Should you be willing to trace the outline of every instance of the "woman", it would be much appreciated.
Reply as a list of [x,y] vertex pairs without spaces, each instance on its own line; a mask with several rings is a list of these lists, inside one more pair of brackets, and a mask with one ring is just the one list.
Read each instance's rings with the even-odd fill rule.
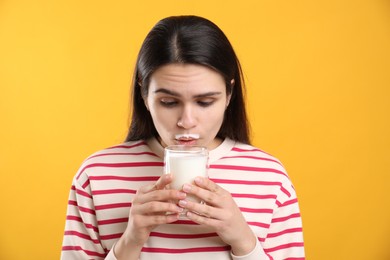
[[[132,98],[133,104],[132,119],[127,138],[124,144],[106,149],[91,156],[83,164],[74,179],[70,195],[61,259],[200,259],[304,259],[301,219],[295,191],[281,163],[273,157],[250,145],[240,65],[233,49],[223,32],[213,23],[203,18],[194,16],[167,17],[157,23],[147,36],[141,48],[134,73]],[[181,191],[166,189],[173,177],[169,174],[163,175],[163,148],[171,144],[202,145],[209,149],[209,178],[197,178],[194,183],[185,184]],[[202,204],[185,200],[189,193],[206,202]],[[179,220],[179,215],[185,208],[188,220]],[[178,205],[171,201],[179,201]]]

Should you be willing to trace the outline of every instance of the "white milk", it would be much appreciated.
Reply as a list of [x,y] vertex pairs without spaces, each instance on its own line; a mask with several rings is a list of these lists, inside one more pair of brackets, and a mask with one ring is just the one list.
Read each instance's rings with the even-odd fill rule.
[[173,156],[169,158],[168,165],[169,171],[173,176],[173,180],[169,186],[173,189],[181,190],[183,185],[186,183],[193,183],[194,179],[198,176],[207,177],[207,157],[205,156],[183,155],[178,156]]
[[[165,166],[164,173],[172,173],[173,179],[169,186],[169,188],[178,190],[182,190],[183,184],[192,184],[197,176],[207,177],[207,172],[208,154],[207,149],[198,147],[191,147],[175,146],[170,149],[166,149],[165,154]],[[200,202],[200,199],[196,198],[197,197],[191,195],[187,195],[187,200],[190,200]]]

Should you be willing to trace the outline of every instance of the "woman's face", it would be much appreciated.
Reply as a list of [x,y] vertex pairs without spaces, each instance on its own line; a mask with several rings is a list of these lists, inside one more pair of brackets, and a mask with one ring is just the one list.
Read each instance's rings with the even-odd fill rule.
[[152,74],[150,81],[148,95],[145,99],[145,104],[150,112],[155,126],[159,135],[161,144],[164,146],[178,144],[207,146],[210,150],[218,146],[221,142],[216,136],[222,124],[224,117],[224,113],[231,96],[227,96],[225,82],[222,76],[215,71],[204,66],[189,64],[169,64],[161,67]]

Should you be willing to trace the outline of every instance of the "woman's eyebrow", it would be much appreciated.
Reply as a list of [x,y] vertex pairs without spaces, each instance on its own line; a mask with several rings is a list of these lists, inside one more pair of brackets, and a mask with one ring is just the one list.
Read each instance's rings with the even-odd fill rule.
[[[178,92],[170,90],[164,88],[160,88],[156,90],[155,89],[154,93],[162,93],[178,97],[182,96],[178,93]],[[214,92],[208,92],[195,95],[194,94],[194,98],[198,98],[214,96],[221,95],[222,93],[223,92],[216,91]]]
[[221,92],[208,92],[200,94],[193,96],[196,98],[208,97],[221,95],[223,93]]
[[174,91],[169,90],[164,88],[160,88],[156,90],[155,89],[154,93],[162,93],[174,96],[180,96],[180,94]]

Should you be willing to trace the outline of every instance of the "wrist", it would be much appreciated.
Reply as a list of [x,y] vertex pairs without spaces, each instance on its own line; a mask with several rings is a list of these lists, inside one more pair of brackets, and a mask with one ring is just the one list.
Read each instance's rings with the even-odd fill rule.
[[113,249],[114,250],[114,254],[118,260],[123,259],[139,259],[140,254],[143,246],[143,244],[133,240],[131,236],[127,235],[126,231],[119,240],[118,240]]
[[243,256],[249,254],[253,251],[256,246],[257,240],[257,239],[253,234],[247,239],[243,239],[236,243],[231,245],[231,251],[233,255],[238,256]]

